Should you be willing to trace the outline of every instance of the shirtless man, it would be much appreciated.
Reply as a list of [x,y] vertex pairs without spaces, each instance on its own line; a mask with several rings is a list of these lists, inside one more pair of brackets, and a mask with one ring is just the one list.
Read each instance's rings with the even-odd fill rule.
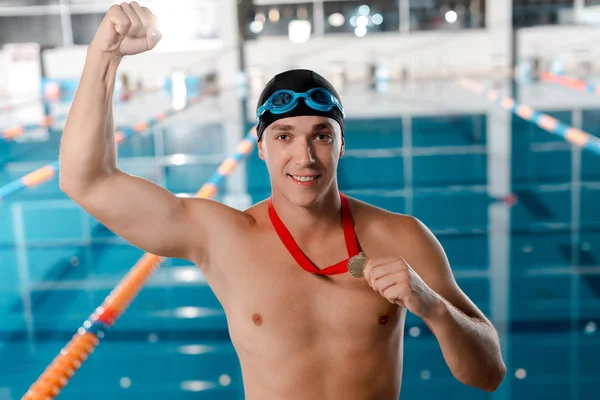
[[[284,399],[391,400],[399,398],[403,363],[403,329],[407,310],[421,317],[436,337],[449,369],[459,382],[488,391],[495,391],[506,373],[495,328],[457,286],[442,247],[425,226],[413,217],[391,213],[345,196],[338,191],[336,176],[337,164],[344,151],[343,110],[336,92],[322,77],[310,71],[298,70],[282,73],[269,82],[259,101],[259,154],[268,168],[273,196],[243,212],[211,200],[179,197],[152,183],[118,170],[113,132],[112,97],[116,74],[121,58],[152,49],[161,38],[152,13],[134,2],[111,7],[88,50],[84,71],[65,127],[60,154],[60,184],[63,191],[111,230],[139,248],[161,256],[187,259],[199,266],[226,313],[232,341],[240,360],[246,398],[252,400]],[[369,259],[363,276],[355,277],[347,271],[348,260],[361,250]],[[299,98],[280,89],[302,93],[318,88]]]

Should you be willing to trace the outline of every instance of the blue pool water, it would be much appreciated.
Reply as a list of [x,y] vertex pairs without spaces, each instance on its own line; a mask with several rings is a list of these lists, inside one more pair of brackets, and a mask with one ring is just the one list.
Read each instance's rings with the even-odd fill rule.
[[[427,225],[443,244],[460,287],[499,326],[508,373],[497,393],[486,393],[460,384],[451,376],[434,337],[420,320],[409,314],[406,326],[402,399],[596,399],[600,377],[600,336],[596,330],[600,320],[600,157],[579,149],[517,117],[505,114],[499,125],[495,110],[453,112],[405,113],[400,111],[381,116],[355,116],[350,112],[346,133],[346,153],[339,166],[340,189],[349,195],[395,212],[413,214]],[[115,236],[62,194],[55,178],[37,188],[20,191],[0,204],[0,400],[20,398],[110,291],[144,253]],[[229,340],[225,317],[220,306],[198,270],[186,261],[173,259],[164,263],[60,395],[60,399],[135,399],[140,398],[203,399],[243,399],[243,391],[238,361]],[[244,134],[249,123],[229,124],[226,110],[210,100],[120,145],[120,166],[127,171],[158,183],[176,193],[194,194]],[[27,140],[0,142],[0,186],[57,159],[60,129]],[[254,152],[226,182],[217,199],[236,204],[259,201],[270,195],[267,170]],[[167,109],[171,104],[165,95],[154,95],[117,108],[117,123],[130,124]],[[589,133],[600,136],[600,106],[583,109],[553,109],[547,113],[568,124],[578,124]],[[509,194],[517,197],[514,205],[506,198]],[[3,127],[14,121],[5,115]]]

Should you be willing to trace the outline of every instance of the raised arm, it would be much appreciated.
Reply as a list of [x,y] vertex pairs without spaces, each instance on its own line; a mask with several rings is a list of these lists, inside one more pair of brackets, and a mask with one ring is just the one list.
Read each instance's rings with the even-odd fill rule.
[[127,174],[117,168],[112,107],[112,100],[117,70],[123,56],[138,54],[153,49],[161,38],[154,15],[147,9],[133,2],[112,6],[105,17],[88,49],[83,74],[68,117],[62,138],[60,153],[60,188],[84,209],[118,235],[138,247],[157,255],[189,259],[195,258],[207,250],[208,226],[227,214],[234,213],[243,214],[216,202],[203,199],[180,198],[157,185],[144,179]]

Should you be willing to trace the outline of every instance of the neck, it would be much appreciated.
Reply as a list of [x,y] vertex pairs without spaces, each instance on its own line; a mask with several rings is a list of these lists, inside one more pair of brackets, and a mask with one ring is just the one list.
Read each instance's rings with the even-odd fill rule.
[[341,203],[337,186],[335,186],[314,203],[309,206],[304,207],[293,204],[276,190],[273,191],[272,198],[273,206],[279,217],[289,230],[299,234],[306,232],[312,235],[318,232],[327,232],[332,229],[339,228],[341,223]]

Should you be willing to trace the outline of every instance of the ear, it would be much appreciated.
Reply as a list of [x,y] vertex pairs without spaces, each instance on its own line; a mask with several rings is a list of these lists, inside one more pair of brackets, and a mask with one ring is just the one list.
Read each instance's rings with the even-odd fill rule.
[[341,142],[340,156],[338,157],[342,158],[345,152],[345,141],[343,136],[342,135]]
[[264,152],[263,148],[264,138],[264,134],[260,141],[258,141],[257,145],[259,158],[262,160],[265,160]]

